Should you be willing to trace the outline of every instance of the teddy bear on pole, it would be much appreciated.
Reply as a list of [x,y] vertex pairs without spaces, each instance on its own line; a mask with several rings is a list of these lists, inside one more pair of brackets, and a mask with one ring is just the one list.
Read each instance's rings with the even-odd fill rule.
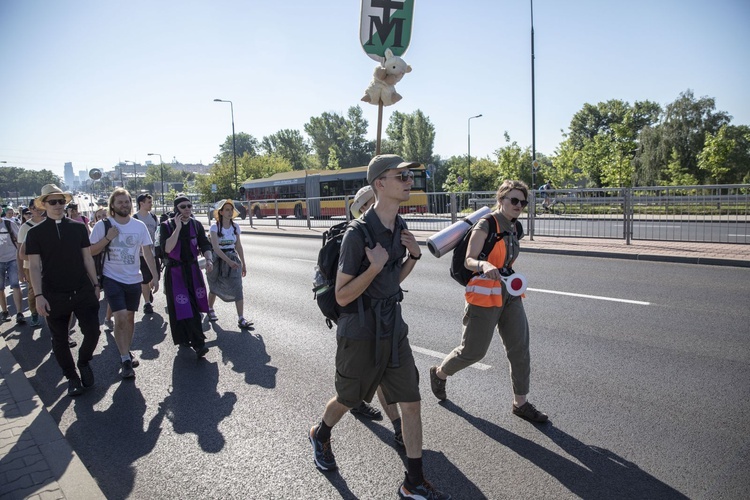
[[391,105],[401,100],[402,96],[395,91],[395,84],[401,80],[405,74],[411,72],[412,68],[399,56],[395,56],[390,49],[386,49],[384,62],[375,68],[373,78],[360,101],[376,105],[380,102],[385,106]]

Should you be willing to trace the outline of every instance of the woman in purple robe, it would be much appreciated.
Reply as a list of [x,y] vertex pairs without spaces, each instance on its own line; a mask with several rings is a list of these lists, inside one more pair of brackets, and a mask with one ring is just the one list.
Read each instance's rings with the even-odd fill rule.
[[178,194],[174,201],[175,217],[161,223],[158,244],[166,257],[164,261],[164,290],[167,297],[167,303],[171,333],[174,343],[193,347],[199,360],[209,351],[205,344],[201,313],[208,313],[208,290],[198,263],[199,252],[205,257],[208,272],[212,267],[212,245],[206,236],[203,226],[192,217],[192,205],[188,197],[183,194]]

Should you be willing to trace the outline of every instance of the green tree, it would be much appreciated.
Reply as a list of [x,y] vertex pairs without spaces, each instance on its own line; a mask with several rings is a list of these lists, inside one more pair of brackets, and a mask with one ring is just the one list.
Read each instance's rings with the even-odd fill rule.
[[[236,156],[238,160],[246,154],[253,156],[258,155],[259,143],[255,137],[244,132],[240,132],[235,135]],[[219,154],[215,158],[215,162],[226,161],[233,161],[233,139],[232,135],[229,135],[224,142],[219,146],[220,150]]]
[[404,123],[409,115],[395,110],[390,116],[388,125],[386,128],[386,133],[387,139],[383,140],[381,144],[381,152],[388,154],[395,154],[404,157],[403,147],[404,141]]
[[422,164],[426,165],[433,161],[433,154],[435,135],[435,127],[421,110],[417,110],[410,115],[406,115],[403,121],[401,156],[410,161],[416,161]]
[[264,137],[259,147],[268,155],[275,154],[285,159],[292,165],[295,170],[303,170],[309,166],[307,160],[311,150],[310,146],[302,135],[300,131],[289,129],[283,129],[269,136]]
[[[237,199],[239,195],[232,187],[234,180],[234,167],[231,161],[223,161],[215,163],[207,175],[200,175],[195,177],[196,190],[201,196],[201,201],[206,202],[226,198]],[[237,166],[240,183],[249,180],[269,177],[274,174],[281,172],[291,171],[292,167],[288,160],[278,155],[252,155],[245,153],[238,161]],[[212,193],[211,188],[212,184],[216,184],[218,192]]]
[[530,148],[521,148],[516,141],[512,141],[507,131],[503,134],[507,145],[498,149],[494,153],[497,158],[497,172],[495,177],[492,181],[492,187],[484,186],[483,190],[492,189],[496,189],[500,183],[507,179],[521,180],[531,187],[531,169],[532,157]]
[[698,179],[690,173],[686,167],[680,162],[678,152],[673,150],[670,160],[666,168],[660,181],[660,185],[678,186],[693,185],[699,184]]
[[698,154],[698,167],[708,175],[707,181],[711,183],[744,183],[750,174],[750,127],[741,126],[723,125],[716,134],[707,133],[703,150]]
[[320,117],[312,117],[304,127],[305,131],[311,140],[312,147],[317,157],[319,165],[324,167],[329,165],[328,157],[332,149],[336,151],[338,162],[341,168],[345,168],[366,165],[374,152],[374,146],[372,142],[366,140],[365,136],[367,131],[368,123],[363,117],[362,109],[358,106],[348,108],[347,118],[335,113],[324,112]]

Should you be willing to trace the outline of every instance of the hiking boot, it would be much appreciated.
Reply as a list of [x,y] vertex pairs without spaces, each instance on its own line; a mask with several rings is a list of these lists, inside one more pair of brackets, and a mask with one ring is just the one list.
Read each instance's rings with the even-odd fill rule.
[[351,413],[356,416],[360,416],[367,419],[379,421],[383,419],[382,413],[377,409],[364,401],[362,401],[359,406],[355,407],[350,410]]
[[209,349],[205,345],[199,348],[196,348],[196,353],[197,359],[201,359],[208,353]]
[[434,366],[429,369],[431,388],[433,393],[439,400],[444,401],[447,399],[446,386],[446,380],[440,379],[437,375],[438,366]]
[[308,437],[313,449],[314,457],[314,462],[317,468],[322,471],[328,471],[337,469],[337,466],[334,455],[331,448],[331,444],[330,440],[326,442],[319,441],[316,436],[318,426],[313,426],[310,431]]
[[394,440],[397,445],[403,448],[405,447],[404,441],[403,438],[402,430],[398,429],[400,430],[394,432]]
[[408,479],[408,475],[405,475],[405,479],[400,487],[398,491],[399,497],[403,499],[434,500],[450,500],[451,496],[436,489],[429,481],[425,480],[422,484],[415,486],[410,483]]
[[19,324],[24,324],[26,323],[26,319],[25,319],[23,314],[22,313],[18,313],[16,316],[16,323]]
[[0,313],[0,321],[4,321],[3,322],[11,320],[10,319],[10,313],[7,311],[2,311],[2,313]]
[[145,303],[143,307],[143,313],[146,314],[153,314],[154,311],[151,303]]
[[129,354],[131,358],[132,367],[135,368],[139,366],[139,360],[135,358],[134,354],[131,352],[129,352]]
[[29,325],[33,327],[40,326],[41,324],[41,320],[38,313],[32,313],[30,317],[29,324]]
[[121,376],[124,379],[131,378],[135,378],[135,373],[133,369],[132,362],[131,360],[122,361]]
[[78,366],[80,374],[81,381],[84,388],[88,388],[93,386],[95,382],[94,374],[92,369],[88,363],[87,364]]
[[68,388],[67,395],[71,397],[77,396],[85,392],[80,379],[77,375],[68,380]]
[[531,422],[539,423],[543,423],[548,421],[548,416],[544,413],[537,410],[530,402],[526,402],[525,404],[520,407],[512,406],[512,412],[513,414]]

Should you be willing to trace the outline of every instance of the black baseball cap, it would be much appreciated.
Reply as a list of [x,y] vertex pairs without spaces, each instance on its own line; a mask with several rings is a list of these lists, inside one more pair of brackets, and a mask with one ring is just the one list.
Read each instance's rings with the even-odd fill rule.
[[149,194],[151,193],[143,193],[139,195],[138,195],[136,200],[138,204],[142,202],[148,198],[152,198],[153,197]]

